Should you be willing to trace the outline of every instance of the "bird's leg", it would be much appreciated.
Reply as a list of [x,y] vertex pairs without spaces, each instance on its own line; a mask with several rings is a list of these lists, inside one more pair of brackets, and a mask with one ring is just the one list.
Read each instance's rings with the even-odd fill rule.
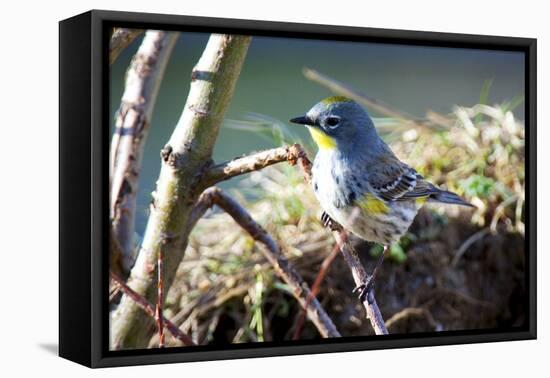
[[380,255],[372,272],[373,273],[367,276],[362,283],[353,289],[353,293],[358,293],[360,301],[364,302],[366,298],[370,304],[369,294],[374,287],[375,280],[378,273],[380,269],[385,257],[389,254],[389,248],[386,244],[383,247],[383,253]]
[[321,221],[323,225],[323,226],[328,228],[332,231],[337,231],[341,230],[341,226],[330,217],[324,210],[321,216]]

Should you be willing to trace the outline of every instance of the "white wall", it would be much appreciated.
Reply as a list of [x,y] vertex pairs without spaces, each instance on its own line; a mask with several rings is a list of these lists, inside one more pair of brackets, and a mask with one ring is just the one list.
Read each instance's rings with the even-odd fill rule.
[[[550,27],[543,1],[460,1],[309,1],[287,0],[247,2],[243,0],[153,2],[138,0],[112,2],[104,0],[68,2],[62,6],[50,1],[34,2],[18,0],[2,2],[0,77],[0,162],[3,171],[0,192],[2,231],[0,252],[3,265],[0,270],[1,288],[0,374],[6,377],[35,374],[62,376],[112,376],[122,373],[135,377],[179,375],[187,377],[268,376],[336,376],[346,372],[366,377],[378,374],[462,377],[466,374],[488,374],[495,377],[540,376],[549,372],[549,327],[543,316],[548,317],[548,241],[539,237],[539,341],[533,341],[367,352],[140,367],[91,371],[54,356],[52,350],[57,342],[57,236],[58,178],[57,159],[58,21],[92,8],[243,18],[435,31],[535,37],[539,39],[538,123],[539,147],[539,168],[550,163],[550,152],[543,148],[550,140],[547,124],[548,80]],[[549,178],[542,167],[539,171],[539,193],[547,192],[550,185]],[[547,199],[539,195],[539,214],[550,213]],[[539,236],[549,227],[548,218],[539,216]]]

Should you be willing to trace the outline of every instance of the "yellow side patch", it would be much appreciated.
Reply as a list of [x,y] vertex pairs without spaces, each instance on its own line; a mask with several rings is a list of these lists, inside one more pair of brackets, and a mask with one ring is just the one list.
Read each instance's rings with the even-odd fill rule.
[[420,197],[422,198],[417,198],[415,201],[417,206],[419,206],[419,207],[424,205],[428,198],[429,197]]
[[364,211],[369,214],[374,215],[385,214],[389,213],[390,209],[388,205],[383,201],[377,198],[371,194],[366,194],[358,203],[359,207]]
[[310,133],[313,139],[317,145],[320,149],[334,149],[336,146],[336,142],[334,139],[323,132],[314,127],[308,127]]

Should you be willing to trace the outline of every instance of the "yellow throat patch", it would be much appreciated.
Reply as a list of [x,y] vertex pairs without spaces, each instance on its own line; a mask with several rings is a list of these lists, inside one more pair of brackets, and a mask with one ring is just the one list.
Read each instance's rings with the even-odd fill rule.
[[317,145],[320,149],[328,149],[326,150],[334,149],[336,146],[336,142],[334,139],[323,132],[314,127],[312,127],[308,126],[308,129],[313,139]]
[[390,210],[387,204],[383,201],[377,198],[371,194],[366,194],[362,199],[357,202],[360,208],[366,213],[372,215],[387,214]]

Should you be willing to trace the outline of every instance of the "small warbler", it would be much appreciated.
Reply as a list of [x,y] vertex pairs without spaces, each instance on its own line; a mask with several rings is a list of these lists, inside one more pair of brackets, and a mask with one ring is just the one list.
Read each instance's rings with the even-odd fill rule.
[[[472,206],[454,193],[440,189],[427,181],[415,170],[399,160],[384,141],[380,138],[368,113],[359,105],[351,99],[340,96],[333,96],[325,99],[316,104],[303,116],[291,119],[290,122],[306,126],[319,149],[314,161],[312,172],[312,183],[315,194],[324,212],[323,217],[325,224],[330,222],[329,217],[357,236],[365,240],[382,244],[384,251],[372,276],[374,275],[390,245],[398,241],[407,231],[419,210],[426,201]],[[364,296],[368,281],[361,287],[355,288],[361,291],[360,297]]]

